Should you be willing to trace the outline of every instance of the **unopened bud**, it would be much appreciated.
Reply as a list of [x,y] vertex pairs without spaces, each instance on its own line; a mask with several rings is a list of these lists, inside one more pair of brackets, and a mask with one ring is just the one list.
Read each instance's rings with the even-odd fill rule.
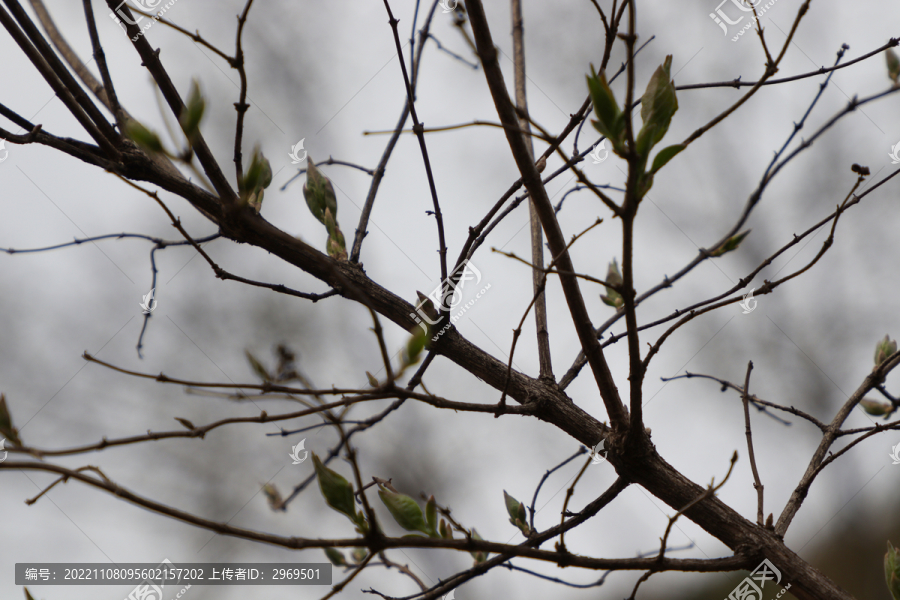
[[331,563],[337,566],[346,566],[347,562],[345,557],[340,551],[335,548],[329,547],[325,547],[324,551],[327,557]]
[[205,101],[200,91],[197,81],[193,79],[185,108],[180,115],[179,121],[184,132],[189,141],[193,141],[199,133],[199,126],[205,111]]
[[156,133],[149,130],[139,122],[135,120],[129,120],[126,126],[126,135],[139,147],[150,154],[163,152],[162,142]]
[[900,600],[900,552],[892,546],[888,540],[888,549],[884,558],[884,568],[886,583],[894,600]]
[[308,163],[307,174],[307,180],[303,187],[303,193],[309,208],[313,215],[321,222],[325,225],[325,210],[330,209],[332,216],[337,218],[337,204],[336,197],[333,186],[329,179],[322,174],[320,170],[316,167],[311,157],[307,156]]
[[882,341],[881,339],[876,345],[876,348],[874,360],[876,366],[880,365],[887,357],[896,352],[898,347],[896,340],[891,340],[887,334]]
[[[606,280],[610,285],[621,286],[624,282],[618,267],[615,257],[609,264]],[[617,309],[624,305],[624,299],[617,291],[611,288],[607,288],[607,295],[601,295],[600,298],[604,303]]]
[[890,414],[893,410],[893,405],[888,403],[884,403],[865,398],[860,401],[859,404],[867,414],[875,416],[882,416]]

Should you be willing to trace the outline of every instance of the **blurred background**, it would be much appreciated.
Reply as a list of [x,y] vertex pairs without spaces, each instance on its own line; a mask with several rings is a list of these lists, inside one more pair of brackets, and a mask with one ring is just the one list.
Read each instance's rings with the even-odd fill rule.
[[[218,279],[192,248],[173,247],[157,253],[156,305],[143,340],[143,360],[135,350],[143,322],[139,303],[151,287],[150,242],[112,239],[43,253],[0,255],[0,386],[25,443],[51,450],[179,427],[174,416],[202,425],[222,418],[292,411],[297,405],[276,399],[244,403],[186,393],[183,387],[122,375],[81,359],[83,351],[127,369],[205,382],[254,383],[245,349],[272,366],[277,343],[297,352],[299,368],[316,386],[366,386],[365,370],[378,375],[382,363],[366,309],[340,298],[310,302]],[[875,343],[886,334],[898,337],[898,184],[893,179],[841,217],[834,245],[812,270],[767,296],[747,315],[735,304],[689,323],[669,339],[645,376],[645,419],[661,456],[701,486],[724,477],[733,450],[741,457],[719,497],[750,520],[757,514],[739,396],[706,379],[660,381],[688,370],[740,383],[752,359],[751,393],[828,420],[871,370]],[[324,251],[326,235],[301,198],[302,176],[279,191],[298,171],[288,154],[299,140],[317,163],[330,157],[374,169],[389,137],[373,133],[394,128],[406,98],[395,47],[382,2],[305,1],[254,4],[244,35],[249,92],[244,138],[245,167],[255,144],[269,157],[275,175],[261,212],[273,224]],[[202,439],[166,440],[52,460],[72,468],[93,464],[126,489],[204,518],[278,535],[328,538],[354,535],[348,519],[328,509],[314,485],[281,512],[271,511],[260,488],[271,482],[285,495],[312,472],[312,461],[291,465],[293,444],[324,455],[339,438],[326,427],[282,439],[277,424],[222,427]],[[382,476],[408,495],[433,494],[461,522],[492,541],[518,543],[524,539],[507,518],[502,490],[529,504],[541,476],[580,448],[567,434],[534,419],[455,413],[408,402],[373,430],[354,438],[365,477]],[[770,161],[808,108],[824,78],[814,77],[764,89],[660,172],[636,222],[636,288],[640,293],[678,270],[732,226]],[[24,504],[56,479],[46,473],[2,471],[0,497],[6,542],[0,546],[0,592],[4,598],[23,598],[12,574],[16,562],[323,562],[322,550],[296,552],[215,534],[148,511],[76,482],[56,486],[31,507]],[[772,253],[835,209],[853,186],[852,162],[870,167],[874,182],[892,171],[890,148],[900,140],[900,97],[890,95],[843,118],[776,177],[746,225],[753,231],[737,251],[701,264],[689,276],[639,307],[643,324],[728,289]],[[31,249],[97,235],[128,232],[180,239],[159,205],[115,177],[46,147],[8,144],[0,170],[0,248]],[[864,442],[819,475],[785,539],[789,547],[858,598],[889,599],[880,565],[887,540],[900,541],[900,523],[893,508],[900,472],[889,456],[900,435],[887,432]],[[437,286],[440,272],[431,200],[418,143],[409,133],[397,143],[369,223],[361,259],[370,278],[409,301]],[[596,9],[588,1],[524,2],[529,111],[544,128],[558,133],[587,96],[584,74],[601,62],[604,34]],[[638,92],[669,53],[676,84],[759,79],[766,58],[754,33],[732,41],[710,18],[715,1],[696,3],[643,2],[638,9],[640,43],[653,38],[635,63]],[[519,176],[500,128],[472,127],[427,135],[452,260],[474,225]],[[531,298],[531,273],[522,264],[490,251],[491,247],[529,257],[528,209],[524,203],[497,228],[473,259],[487,290],[456,324],[463,335],[505,363],[517,323]],[[776,76],[800,75],[832,64],[842,43],[849,44],[845,62],[879,47],[898,33],[900,6],[887,0],[853,3],[821,0],[804,17]],[[202,132],[230,180],[239,75],[209,49],[157,22],[146,34],[184,97],[195,78],[208,101]],[[634,485],[602,512],[565,537],[570,552],[601,557],[630,557],[657,549],[672,509]],[[482,73],[427,41],[415,105],[426,128],[497,119]],[[788,426],[752,410],[756,458],[765,488],[765,513],[779,515],[819,440],[818,429],[792,416]],[[0,35],[4,104],[55,135],[89,139],[8,35]],[[165,131],[155,88],[135,51],[102,2],[93,2],[102,42],[121,103],[148,127]],[[600,588],[575,589],[521,573],[497,569],[456,589],[456,599],[626,597],[640,573],[613,572]],[[566,237],[603,218],[572,250],[577,270],[603,278],[610,259],[622,260],[620,227],[593,195],[569,194],[558,217]],[[219,265],[236,275],[311,292],[328,291],[322,283],[259,249],[219,238],[205,248]],[[807,138],[852,99],[886,90],[890,84],[882,55],[836,73],[797,138]],[[164,16],[232,55],[242,0],[177,0]],[[662,573],[641,586],[641,598],[725,598],[747,573]],[[732,104],[744,89],[683,90],[665,144],[677,143]],[[494,404],[501,394],[440,357],[424,377],[430,391],[452,399]],[[370,179],[355,168],[325,166],[338,194],[339,221],[350,246]],[[559,286],[551,279],[548,296],[554,374],[561,378],[576,357],[578,345]],[[468,553],[405,550],[388,553],[430,585],[472,565]],[[327,587],[193,587],[185,598],[314,599],[327,594]],[[538,499],[535,524],[540,531],[558,522],[565,493],[586,455],[549,476]],[[730,550],[686,519],[678,520],[669,539],[677,558],[730,556]],[[372,568],[355,579],[341,597],[361,599],[370,587],[395,598],[417,592],[414,582],[396,571]],[[85,61],[92,53],[80,3],[49,0],[45,3],[68,41]],[[825,229],[773,261],[745,290],[800,269],[821,249]],[[37,600],[119,600],[133,587],[29,587]],[[492,1],[486,8],[508,86],[513,84],[509,5]],[[801,3],[779,0],[760,18],[772,53],[781,49]],[[590,466],[568,507],[577,512],[616,480],[612,466]],[[472,64],[476,58],[452,20],[438,7],[430,31],[442,45]],[[160,195],[195,238],[215,233],[215,227],[182,199],[162,191]],[[614,156],[580,164],[595,183],[622,185],[624,163]],[[566,390],[580,407],[607,420],[588,370]],[[532,315],[528,317],[514,357],[515,369],[538,375]],[[518,559],[513,564],[581,585],[603,575]],[[426,15],[409,0],[391,2],[404,43]],[[591,317],[599,324],[612,314],[596,285],[580,282]],[[624,341],[606,351],[620,389],[627,389],[627,356]],[[409,334],[383,318],[388,347],[398,353]],[[547,185],[555,204],[575,183],[566,172]],[[388,406],[384,400],[352,409],[350,419],[364,419]],[[857,409],[845,426],[868,427],[876,421]],[[403,533],[375,500],[388,533]],[[322,421],[311,417],[283,424],[294,430]],[[621,65],[624,47],[617,42],[609,70]],[[586,125],[579,151],[599,139]],[[642,346],[663,334],[661,327],[642,333]],[[621,103],[624,77],[612,85]],[[553,155],[545,175],[562,163]],[[349,477],[345,461],[331,466]],[[898,376],[886,382],[896,395]]]

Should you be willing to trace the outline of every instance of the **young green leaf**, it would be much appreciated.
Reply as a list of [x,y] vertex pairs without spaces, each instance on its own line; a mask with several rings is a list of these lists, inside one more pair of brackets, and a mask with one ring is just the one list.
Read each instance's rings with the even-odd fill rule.
[[271,483],[268,483],[263,486],[262,490],[267,500],[269,505],[272,510],[284,510],[284,502],[282,497],[275,485]]
[[516,499],[510,495],[504,490],[504,498],[507,511],[511,519],[515,519],[520,517],[520,513],[524,517],[524,506]]
[[330,237],[334,237],[336,233],[337,225],[335,220],[333,214],[330,209],[326,207],[324,211],[323,222]]
[[185,107],[179,118],[181,126],[188,140],[193,141],[199,132],[199,126],[205,111],[205,101],[200,91],[197,81],[193,79]]
[[308,206],[312,214],[321,222],[325,225],[325,209],[330,209],[332,215],[336,220],[337,214],[337,204],[336,197],[333,186],[329,179],[322,174],[320,170],[316,167],[311,157],[307,156],[308,165],[307,172],[307,180],[302,189]]
[[889,78],[896,84],[894,85],[900,84],[900,59],[891,47],[886,50],[886,59]]
[[252,369],[258,378],[265,382],[272,381],[272,377],[268,372],[265,367],[249,350],[245,350],[245,354]]
[[[482,551],[475,551],[470,553],[475,560],[476,564],[481,563],[486,561],[489,555],[490,554]],[[471,531],[471,537],[476,540],[482,541],[482,538],[474,527]]]
[[510,517],[510,523],[520,529],[526,536],[530,535],[531,531],[530,527],[527,523],[527,517],[525,505],[521,503],[504,490],[504,497],[507,510]]
[[325,466],[315,453],[311,453],[320,489],[327,504],[335,510],[344,514],[356,524],[360,526],[360,516],[356,513],[354,500],[353,487],[345,478]]
[[0,432],[6,433],[7,432],[12,431],[12,420],[6,403],[5,394],[0,393]]
[[433,494],[431,495],[426,503],[425,516],[426,522],[432,531],[436,531],[438,526],[437,519],[437,505]]
[[[607,287],[607,294],[599,296],[604,303],[617,309],[624,305],[624,299],[617,291],[611,288]],[[606,280],[610,285],[620,286],[624,283],[615,258],[609,263]]]
[[272,182],[273,174],[270,163],[261,151],[259,157],[261,173],[260,178],[260,189],[267,189]]
[[418,326],[413,331],[402,356],[403,367],[409,366],[416,363],[428,339],[428,333]]
[[617,286],[621,286],[624,282],[615,258],[608,264],[608,270],[606,280],[609,284]]
[[326,248],[329,255],[338,260],[347,260],[346,245],[343,235],[334,218],[330,208],[326,207],[324,213],[324,223],[329,236]]
[[368,371],[365,371],[366,374],[368,382],[371,387],[378,387],[379,383],[377,379]]
[[889,590],[894,600],[900,600],[900,551],[894,548],[888,540],[887,545],[888,548],[884,558],[884,568],[886,583]]
[[865,398],[860,401],[859,404],[867,414],[875,416],[881,416],[890,415],[893,411],[893,405],[889,403],[884,403]]
[[654,173],[651,171],[638,176],[638,180],[636,194],[639,199],[641,199],[649,192],[653,185],[654,181]]
[[257,146],[252,153],[250,164],[244,176],[241,188],[247,192],[254,192],[260,189],[265,189],[270,185],[272,178],[272,172],[269,162]]
[[651,170],[651,174],[655,174],[657,172],[679,153],[684,150],[686,146],[682,144],[674,144],[666,147],[659,151],[654,158]]
[[258,214],[261,207],[264,191],[271,183],[272,179],[272,170],[269,162],[257,145],[252,154],[251,161],[238,187],[242,197],[248,205],[252,206]]
[[751,230],[747,230],[745,232],[734,235],[718,248],[710,253],[710,256],[714,257],[718,257],[723,255],[738,248],[740,244],[747,236]]
[[876,348],[874,361],[876,366],[880,365],[887,357],[896,352],[898,347],[896,340],[891,340],[887,334],[884,339],[879,341],[876,345]]
[[5,438],[17,445],[22,445],[18,435],[18,430],[12,425],[12,419],[7,406],[5,396],[4,394],[0,393],[0,438]]
[[379,490],[379,496],[398,524],[407,531],[419,531],[432,537],[437,537],[436,531],[428,526],[421,509],[415,500],[409,496],[391,491],[383,488]]
[[637,154],[641,159],[641,169],[644,170],[651,150],[655,142],[659,126],[652,124],[645,124],[639,132],[635,141],[635,150]]
[[348,255],[347,255],[345,243],[341,233],[337,238],[329,237],[327,241],[326,248],[328,255],[336,260],[346,260]]
[[670,75],[672,56],[668,55],[661,66],[657,68],[650,80],[642,98],[641,115],[644,124],[638,137],[647,136],[649,145],[648,150],[663,138],[678,107],[675,87]]
[[368,554],[367,549],[362,547],[358,547],[353,549],[351,555],[355,563],[359,564],[365,559]]
[[340,551],[335,548],[331,547],[325,547],[324,551],[327,557],[331,563],[337,566],[346,566],[347,564],[346,558],[344,556]]
[[139,147],[146,152],[151,154],[164,152],[162,144],[160,139],[156,133],[149,130],[139,122],[133,119],[128,121],[125,134]]
[[247,204],[255,210],[257,214],[260,212],[262,203],[264,198],[264,192],[263,188],[251,193],[248,196]]
[[624,149],[624,117],[616,102],[613,93],[608,84],[604,72],[597,75],[592,66],[591,75],[586,77],[595,115],[598,119],[591,122],[597,130],[611,141],[614,151],[621,154]]
[[441,538],[448,539],[452,539],[453,537],[452,526],[448,525],[445,520],[441,517],[439,528],[439,534]]

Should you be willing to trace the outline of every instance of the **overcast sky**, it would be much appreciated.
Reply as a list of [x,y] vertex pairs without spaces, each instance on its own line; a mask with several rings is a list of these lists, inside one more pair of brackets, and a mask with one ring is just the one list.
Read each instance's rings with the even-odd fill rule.
[[[192,249],[177,246],[157,252],[156,306],[144,337],[143,360],[135,350],[143,322],[139,303],[151,287],[150,242],[112,239],[36,254],[0,254],[0,385],[25,443],[50,450],[179,427],[174,416],[205,424],[223,418],[293,410],[294,404],[274,399],[248,404],[185,393],[184,388],[116,373],[80,358],[84,351],[124,368],[200,381],[254,382],[244,349],[273,364],[273,346],[285,342],[298,352],[300,369],[318,386],[366,386],[365,370],[378,374],[381,359],[366,309],[337,297],[314,303],[219,279]],[[876,340],[900,335],[897,308],[897,183],[892,180],[842,217],[834,246],[810,272],[758,300],[750,315],[734,304],[695,321],[671,337],[646,373],[644,418],[661,455],[699,485],[722,480],[734,449],[741,458],[719,497],[750,520],[757,514],[739,397],[706,380],[660,381],[688,370],[742,383],[748,360],[754,361],[751,392],[828,420],[870,371]],[[306,1],[255,4],[244,35],[250,102],[244,133],[245,158],[259,144],[275,171],[261,214],[276,226],[324,251],[326,235],[301,198],[302,177],[280,190],[298,172],[288,153],[302,139],[309,156],[375,167],[389,137],[373,133],[394,128],[405,98],[395,44],[382,2]],[[542,475],[578,450],[579,444],[552,426],[532,419],[455,413],[411,403],[356,441],[364,476],[383,476],[409,495],[433,494],[461,523],[498,542],[523,540],[506,516],[502,490],[529,502]],[[312,472],[311,460],[292,466],[289,452],[303,438],[307,450],[325,454],[339,438],[327,428],[281,439],[271,424],[222,427],[203,439],[161,441],[52,460],[72,468],[93,464],[122,487],[179,509],[244,528],[300,537],[352,536],[350,522],[328,509],[314,486],[283,512],[271,512],[260,489],[272,482],[285,494]],[[770,161],[808,109],[824,76],[766,88],[661,171],[641,207],[636,230],[636,287],[638,294],[680,269],[732,226]],[[295,552],[217,535],[158,515],[76,482],[56,486],[31,507],[24,504],[54,480],[41,472],[1,472],[0,499],[6,542],[0,548],[0,589],[4,598],[22,597],[12,573],[16,562],[323,562],[321,550]],[[876,182],[894,169],[889,154],[900,139],[897,95],[866,106],[843,119],[776,177],[746,225],[753,230],[738,251],[700,265],[690,276],[640,307],[641,324],[727,290],[775,251],[833,211],[854,185],[851,163],[869,166]],[[109,174],[46,147],[8,144],[0,166],[0,248],[36,248],[93,236],[125,232],[180,239],[158,204]],[[417,141],[405,134],[391,159],[368,228],[361,259],[370,278],[409,301],[439,284],[440,269],[430,194]],[[759,79],[765,58],[757,38],[714,23],[715,0],[641,3],[638,13],[639,42],[651,41],[635,63],[638,91],[669,53],[676,84]],[[530,113],[544,129],[559,133],[587,96],[584,74],[602,58],[603,29],[591,2],[524,2]],[[888,455],[900,436],[886,433],[862,444],[819,476],[785,541],[808,561],[827,550],[846,526],[891,507],[900,471]],[[472,127],[427,136],[452,260],[474,225],[518,177],[501,129]],[[505,363],[515,328],[531,297],[531,271],[490,248],[531,256],[525,203],[503,221],[472,259],[484,279],[464,297],[491,286],[456,325],[463,335]],[[426,127],[498,120],[482,72],[450,16],[437,9],[431,32],[455,57],[427,41],[415,104]],[[778,78],[831,66],[842,43],[850,45],[843,62],[868,53],[896,35],[900,8],[890,0],[857,3],[813,1],[780,67]],[[196,78],[208,102],[202,132],[228,177],[233,179],[234,110],[240,77],[210,50],[157,22],[146,34],[184,97]],[[566,539],[570,551],[593,556],[628,557],[657,548],[672,509],[635,486]],[[792,417],[790,427],[753,411],[754,440],[769,512],[778,517],[818,440],[815,428]],[[0,102],[55,135],[90,140],[8,35],[3,33]],[[99,31],[121,103],[147,126],[165,132],[155,89],[134,48],[100,2],[94,2]],[[609,260],[621,257],[620,226],[589,192],[569,194],[558,219],[568,239],[599,217],[605,220],[572,249],[576,270],[604,278]],[[322,283],[261,250],[220,239],[206,246],[214,261],[234,274],[314,293],[328,290]],[[883,56],[876,56],[835,74],[797,138],[808,138],[855,96],[866,97],[890,87]],[[239,1],[177,0],[165,16],[232,55]],[[456,598],[597,598],[597,590],[580,591],[499,569],[456,590]],[[680,106],[664,142],[678,143],[734,102],[741,91],[720,88],[678,92]],[[429,391],[455,400],[496,403],[500,393],[440,357],[425,375]],[[355,168],[323,167],[337,189],[339,222],[350,245],[371,178]],[[577,355],[578,343],[557,281],[550,281],[548,300],[554,373],[561,378]],[[472,564],[468,553],[407,551],[388,553],[431,585]],[[320,598],[327,588],[193,587],[185,598]],[[581,457],[548,479],[538,500],[537,529],[557,524],[566,489],[582,464]],[[81,3],[46,0],[59,28],[83,60],[91,59]],[[730,555],[728,548],[683,518],[669,536],[672,546],[695,545],[672,556],[706,558]],[[644,597],[661,597],[702,582],[734,587],[743,574],[656,575],[643,587]],[[351,583],[343,597],[363,598],[362,588],[402,597],[417,588],[397,571],[370,569]],[[774,261],[745,290],[790,273],[810,262],[828,233],[821,231]],[[513,85],[509,6],[493,1],[486,8],[508,86]],[[761,18],[771,52],[780,51],[800,2],[777,0]],[[34,596],[48,600],[118,600],[130,587],[34,587]],[[616,480],[610,464],[591,465],[570,502],[578,511]],[[587,370],[566,390],[577,404],[602,421],[608,418]],[[159,195],[197,238],[217,229],[185,201],[161,190]],[[533,320],[529,315],[514,357],[515,369],[538,376]],[[625,164],[615,157],[580,165],[596,184],[622,185]],[[515,564],[577,583],[591,582],[600,576],[517,559]],[[595,284],[580,282],[591,318],[598,324],[612,315]],[[600,594],[606,599],[627,596],[638,574],[612,574]],[[625,342],[606,352],[618,387],[628,389]],[[415,2],[391,2],[404,43],[410,38]],[[388,347],[398,353],[409,334],[383,318]],[[576,183],[566,172],[547,185],[554,204]],[[353,409],[350,419],[361,419],[383,409],[386,401]],[[875,421],[856,410],[846,425],[868,427]],[[578,149],[594,144],[599,136],[586,124]],[[644,348],[666,330],[660,326],[641,335]],[[624,57],[620,42],[609,65],[614,72]],[[378,505],[389,534],[402,533]],[[730,2],[720,8],[734,20],[740,13]],[[620,101],[624,96],[624,77],[612,85]],[[286,425],[295,429],[317,423],[311,418]],[[349,477],[349,465],[338,460],[332,466]],[[562,163],[553,155],[545,175]]]

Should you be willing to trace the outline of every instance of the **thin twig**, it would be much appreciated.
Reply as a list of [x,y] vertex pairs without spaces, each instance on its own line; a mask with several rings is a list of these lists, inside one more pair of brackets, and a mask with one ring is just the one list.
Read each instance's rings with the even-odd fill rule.
[[753,368],[753,364],[751,360],[748,363],[744,386],[742,392],[742,400],[745,423],[745,434],[747,439],[748,453],[751,468],[754,480],[754,487],[757,491],[758,501],[757,522],[760,526],[764,525],[764,487],[759,476],[753,445],[749,409],[749,385],[750,375]]
[[[423,124],[419,121],[415,106],[415,94],[407,72],[407,68],[403,59],[403,52],[397,27],[398,21],[393,15],[388,0],[384,0],[384,4],[389,17],[389,21],[394,37],[397,53],[400,58],[400,63],[408,99],[408,106],[413,123],[413,129],[416,134],[423,159],[432,199],[438,233],[440,265],[441,269],[441,280],[445,286],[441,298],[448,292],[446,255],[447,251],[444,232],[443,218],[440,206],[435,182],[427,150],[423,129]],[[443,301],[441,311],[446,315]]]
[[[498,405],[498,410],[497,417],[506,406],[506,397],[509,383],[512,372],[512,365],[517,342],[522,330],[524,322],[531,309],[536,303],[537,299],[541,297],[546,286],[547,277],[547,273],[551,271],[559,258],[559,256],[555,256],[551,262],[546,272],[542,269],[535,268],[534,271],[540,273],[540,278],[531,300],[525,310],[516,328],[513,332],[513,338],[507,366],[507,382]],[[600,218],[576,236],[575,235],[566,247],[566,252],[579,239],[584,235],[602,222]],[[566,273],[558,272],[562,277]]]
[[[614,427],[624,426],[627,422],[626,411],[604,355],[597,339],[575,276],[561,275],[560,279],[571,317],[582,347],[587,355],[599,390],[611,422]],[[524,136],[514,134],[506,128],[507,139],[525,186],[538,209],[542,225],[552,254],[558,257],[560,272],[576,272],[566,248],[566,243],[548,196],[534,162],[529,154]],[[482,65],[495,106],[502,123],[512,125],[517,122],[517,114],[508,94],[497,58],[497,54],[481,0],[469,0],[466,5]]]
[[[529,216],[532,270],[532,280],[534,296],[535,321],[540,379],[555,381],[552,368],[545,289],[546,275],[543,271],[543,235],[539,216],[533,202],[529,202]],[[527,148],[533,160],[534,154],[533,145],[530,135],[531,129],[528,117],[524,37],[524,19],[522,13],[521,0],[511,0],[514,71],[514,80],[517,110],[524,116],[519,119],[519,125],[527,139]]]
[[240,89],[238,102],[234,104],[237,114],[235,130],[234,157],[236,180],[240,183],[243,179],[242,156],[242,143],[244,124],[244,117],[250,105],[246,103],[248,84],[245,66],[242,39],[243,32],[253,0],[247,0],[244,9],[238,19],[238,24],[236,34],[236,41],[235,58],[231,66],[238,71],[240,79]]
[[[120,132],[124,133],[129,116],[123,111],[118,99],[107,65],[104,51],[100,42],[93,11],[91,0],[83,0],[85,19],[87,24],[93,50],[93,55],[101,74],[103,82],[103,87],[95,92],[99,96],[98,92],[102,92],[106,99],[105,103],[115,118]],[[32,0],[32,4],[39,3],[41,0]],[[85,71],[89,74],[86,67]]]
[[534,518],[537,498],[541,488],[550,475],[587,451],[584,447],[580,447],[574,454],[551,469],[547,470],[544,474],[536,487],[531,504],[529,512],[530,516],[530,526],[533,531],[534,529]]
[[[393,134],[388,142],[376,168],[361,212],[349,258],[351,263],[359,263],[362,243],[367,233],[366,229],[380,184],[384,176],[388,162],[398,141],[405,123],[410,113],[410,102],[408,94]],[[432,19],[438,4],[437,0],[435,0],[426,18],[420,34],[420,42],[415,57],[411,86],[414,93],[416,88],[420,66],[425,45],[423,38],[428,36]]]

